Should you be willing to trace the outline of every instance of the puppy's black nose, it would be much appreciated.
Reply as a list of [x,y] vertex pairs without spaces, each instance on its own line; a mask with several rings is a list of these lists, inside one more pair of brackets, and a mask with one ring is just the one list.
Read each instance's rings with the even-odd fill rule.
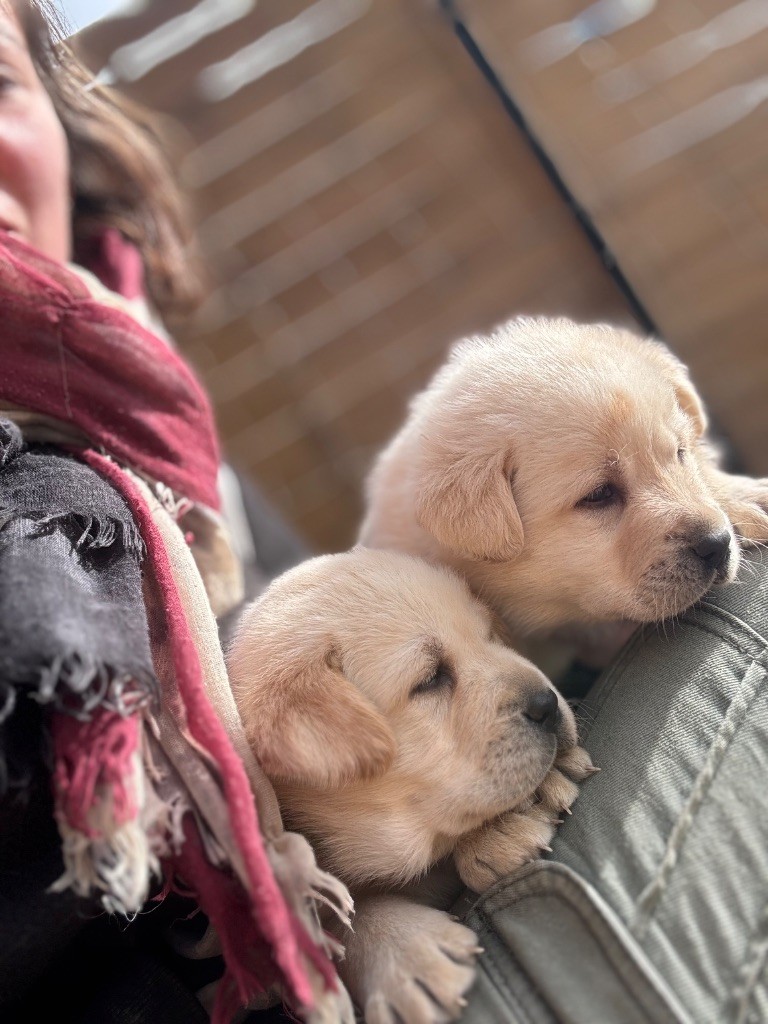
[[693,553],[709,568],[716,571],[721,570],[728,560],[730,552],[730,535],[728,531],[723,531],[716,533],[709,533],[699,538],[692,546]]
[[557,695],[552,689],[538,690],[528,698],[527,704],[523,712],[524,717],[548,732],[556,732],[560,716]]

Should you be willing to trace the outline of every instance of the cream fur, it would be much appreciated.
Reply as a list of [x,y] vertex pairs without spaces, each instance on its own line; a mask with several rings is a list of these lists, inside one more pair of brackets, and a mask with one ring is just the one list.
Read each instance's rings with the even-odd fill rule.
[[[453,1019],[461,1007],[461,994],[471,981],[476,950],[472,933],[440,912],[386,891],[421,877],[437,862],[451,857],[462,880],[479,890],[538,854],[552,836],[556,814],[576,798],[575,780],[590,772],[589,757],[577,746],[573,713],[558,696],[559,725],[550,732],[526,717],[532,697],[556,692],[539,670],[498,641],[490,614],[455,573],[402,554],[358,548],[349,553],[316,558],[284,574],[244,613],[227,656],[230,678],[249,741],[278,792],[287,824],[311,837],[320,864],[348,883],[362,900],[341,973],[372,1024],[393,1005],[405,1020],[422,1003],[424,984],[438,996],[430,1021]],[[439,671],[442,682],[430,690],[414,690]]]
[[[458,569],[473,589],[504,620],[514,639],[618,621],[645,622],[675,615],[701,597],[712,584],[733,580],[740,558],[736,535],[751,541],[768,540],[768,482],[722,474],[706,438],[706,415],[685,368],[662,344],[607,325],[580,325],[567,320],[522,319],[509,322],[490,335],[461,341],[426,390],[413,400],[407,421],[377,461],[367,485],[368,509],[359,538],[366,546],[406,551]],[[729,559],[719,572],[711,571],[691,551],[702,536],[723,531],[730,535]],[[583,502],[585,496],[607,482],[621,494],[621,501],[602,509]]]

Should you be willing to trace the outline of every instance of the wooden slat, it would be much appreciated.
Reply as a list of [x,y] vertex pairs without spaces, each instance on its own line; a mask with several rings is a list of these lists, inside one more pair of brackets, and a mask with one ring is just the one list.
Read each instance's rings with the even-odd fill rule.
[[[233,461],[253,476],[317,550],[342,549],[354,540],[361,511],[361,482],[375,453],[401,421],[409,396],[426,382],[455,339],[518,313],[568,313],[582,318],[628,320],[627,307],[538,164],[435,8],[402,0],[374,0],[364,17],[221,102],[206,103],[195,89],[202,69],[311,6],[306,0],[279,3],[259,2],[247,17],[171,59],[125,89],[132,96],[180,120],[191,141],[183,172],[197,183],[203,242],[216,283],[209,302],[178,339],[211,391],[225,448]],[[83,39],[93,66],[103,66],[114,48],[162,21],[166,8],[152,3],[151,13],[98,26]]]
[[506,5],[495,0],[467,0],[462,6],[473,34],[580,201],[589,212],[668,341],[690,365],[694,377],[745,463],[758,474],[768,473],[768,417],[765,400],[768,371],[765,325],[768,319],[768,199],[765,139],[768,127],[768,8],[756,4],[697,0],[691,3],[649,5],[646,14],[633,24],[577,46],[561,59],[537,66],[532,57],[556,22],[577,18],[584,5],[577,3]]

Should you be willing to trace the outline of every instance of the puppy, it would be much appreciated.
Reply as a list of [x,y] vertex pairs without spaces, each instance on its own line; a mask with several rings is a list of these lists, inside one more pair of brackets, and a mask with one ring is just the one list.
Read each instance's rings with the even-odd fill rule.
[[473,933],[441,911],[419,903],[405,887],[439,862],[478,892],[546,849],[559,813],[576,798],[575,784],[592,770],[587,754],[577,746],[573,715],[543,674],[496,639],[490,615],[455,574],[402,554],[357,549],[346,554],[318,557],[281,576],[244,614],[227,655],[230,678],[249,741],[275,787],[289,827],[304,832],[313,842],[319,862],[351,886],[357,904],[354,934],[345,937],[347,952],[340,974],[370,1024],[394,1020],[434,1022],[452,1020],[459,1014],[478,951]]
[[706,440],[707,416],[684,366],[661,344],[606,325],[583,326],[564,319],[518,319],[499,328],[494,334],[462,341],[425,391],[413,401],[407,422],[377,461],[367,485],[368,510],[359,539],[366,546],[402,550],[456,568],[504,621],[516,646],[523,637],[571,633],[588,641],[591,628],[621,622],[617,635],[625,637],[635,624],[675,616],[700,598],[713,585],[732,581],[740,564],[738,537],[746,542],[768,540],[768,482],[722,473]]

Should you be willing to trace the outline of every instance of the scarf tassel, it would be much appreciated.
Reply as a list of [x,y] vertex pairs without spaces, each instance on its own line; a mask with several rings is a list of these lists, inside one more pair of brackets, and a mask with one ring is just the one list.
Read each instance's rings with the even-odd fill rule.
[[50,888],[56,893],[70,887],[82,897],[100,892],[104,910],[129,915],[137,912],[146,900],[151,877],[159,874],[158,850],[152,841],[153,832],[159,844],[160,834],[146,818],[147,806],[145,776],[140,750],[141,722],[137,714],[124,716],[101,707],[86,721],[61,713],[54,714],[51,727],[54,751],[53,785],[56,817],[61,837],[65,872]]
[[[275,845],[274,868],[282,865],[284,888],[279,885],[270,861],[269,848],[274,842],[262,839],[250,782],[230,736],[211,705],[191,622],[202,635],[208,630],[216,638],[216,626],[205,597],[199,606],[182,587],[203,587],[179,530],[142,480],[90,449],[82,457],[122,495],[132,512],[146,546],[148,568],[165,622],[175,695],[190,738],[217,766],[222,790],[218,802],[226,808],[227,836],[212,836],[234,844],[229,864],[233,876],[212,864],[202,851],[202,834],[186,831],[190,824],[185,820],[186,841],[174,860],[181,879],[195,889],[201,907],[219,932],[227,974],[218,991],[213,1016],[213,1024],[227,1024],[234,1001],[254,998],[276,983],[295,1012],[314,1024],[332,1021],[350,1022],[354,1020],[350,1000],[339,983],[330,956],[331,944],[323,940],[313,903],[308,912],[307,901],[313,892],[326,892],[342,918],[349,919],[350,898],[342,885],[317,869],[310,847],[302,837],[296,837],[297,844],[306,844],[304,863],[289,854]],[[227,699],[232,701],[217,639],[206,671],[223,674]],[[295,878],[285,877],[292,862]],[[243,729],[238,717],[235,732]],[[292,885],[300,876],[302,884]]]

